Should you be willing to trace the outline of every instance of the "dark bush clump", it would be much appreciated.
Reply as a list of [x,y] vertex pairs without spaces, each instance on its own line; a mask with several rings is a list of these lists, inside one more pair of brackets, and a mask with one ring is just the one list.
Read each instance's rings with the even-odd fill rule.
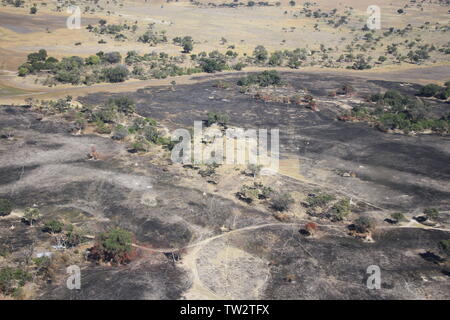
[[6,216],[10,214],[13,209],[13,203],[10,201],[6,199],[0,199],[0,216]]

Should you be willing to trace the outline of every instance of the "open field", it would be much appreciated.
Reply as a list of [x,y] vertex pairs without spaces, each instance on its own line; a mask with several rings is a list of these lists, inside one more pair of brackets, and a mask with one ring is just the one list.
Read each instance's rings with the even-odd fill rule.
[[[380,1],[382,30],[365,30],[369,0],[307,3],[261,3],[217,1],[79,1],[82,29],[67,29],[66,3],[27,0],[19,4],[5,0],[0,5],[0,299],[137,299],[230,299],[450,299],[450,45],[449,4],[444,1]],[[195,120],[200,122],[208,134],[199,141],[204,148],[221,140],[207,135],[215,131],[222,134],[228,129],[265,130],[279,129],[279,170],[238,163],[177,163],[173,151],[186,140],[171,140],[171,133],[180,128],[192,133]],[[81,267],[81,289],[68,289],[66,267],[74,265]],[[381,269],[381,287],[377,290],[369,289],[367,267],[375,265]],[[211,151],[202,160],[213,158]]]

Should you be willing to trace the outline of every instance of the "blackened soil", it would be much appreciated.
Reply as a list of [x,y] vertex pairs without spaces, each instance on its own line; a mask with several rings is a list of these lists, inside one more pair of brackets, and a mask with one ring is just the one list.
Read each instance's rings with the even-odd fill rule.
[[[349,123],[337,121],[336,115],[339,109],[328,95],[345,84],[353,85],[357,93],[355,98],[362,99],[368,95],[392,89],[396,89],[407,95],[414,95],[419,87],[414,84],[407,85],[395,82],[322,74],[283,73],[282,77],[289,85],[297,89],[307,90],[323,102],[319,103],[320,113],[290,105],[258,101],[245,94],[239,93],[239,88],[235,85],[238,78],[225,79],[232,87],[228,89],[220,89],[213,86],[217,81],[203,77],[201,82],[194,85],[177,85],[174,92],[168,87],[151,87],[128,93],[138,101],[138,113],[162,121],[172,129],[192,127],[194,122],[206,119],[208,112],[227,113],[230,117],[231,125],[246,128],[280,129],[280,158],[295,154],[306,160],[300,163],[300,173],[318,183],[342,186],[342,181],[333,176],[319,177],[316,170],[323,169],[331,171],[338,169],[350,170],[356,172],[357,176],[344,191],[351,194],[357,192],[356,196],[366,193],[371,202],[383,207],[395,209],[410,210],[431,205],[446,209],[450,207],[450,187],[447,183],[450,177],[450,138],[434,135],[409,136],[397,134],[384,133],[361,123]],[[87,96],[81,100],[86,103],[100,104],[112,95],[99,93]],[[449,104],[432,102],[434,108],[444,112],[449,110]]]

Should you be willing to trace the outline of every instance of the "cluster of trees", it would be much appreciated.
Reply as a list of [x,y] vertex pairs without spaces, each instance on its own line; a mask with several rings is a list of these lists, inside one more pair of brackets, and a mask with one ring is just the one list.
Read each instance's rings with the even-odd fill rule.
[[173,43],[182,47],[183,49],[183,53],[190,53],[193,49],[194,42],[191,36],[185,36],[183,37],[177,37],[173,38]]
[[244,86],[257,85],[262,87],[266,87],[272,85],[276,85],[274,86],[280,85],[283,83],[282,82],[280,74],[275,70],[267,70],[260,73],[252,74],[238,80],[237,84],[240,86]]
[[23,0],[2,0],[2,3],[16,7],[22,7],[25,3],[25,1]]
[[106,82],[123,82],[128,78],[129,72],[127,67],[119,64],[122,60],[120,52],[111,52],[105,53],[101,51],[96,54],[84,59],[78,56],[66,57],[60,61],[53,57],[48,57],[46,50],[42,49],[37,52],[29,54],[27,58],[27,62],[21,65],[18,69],[18,75],[21,76],[43,72],[54,75],[54,80],[61,83],[80,84],[80,83],[89,84],[105,81]]
[[375,105],[363,105],[354,107],[351,113],[351,117],[370,122],[374,122],[379,129],[383,131],[399,129],[405,133],[413,131],[420,132],[428,129],[441,134],[447,134],[450,130],[450,115],[445,115],[439,118],[430,115],[428,111],[428,105],[421,99],[414,97],[408,97],[395,90],[389,90],[382,94],[378,94],[372,95],[371,100]]
[[100,35],[105,35],[114,36],[114,40],[123,41],[127,39],[127,36],[123,32],[131,30],[134,34],[138,27],[136,23],[132,25],[122,24],[107,24],[107,20],[101,19],[98,26],[93,26],[90,24],[85,28],[91,32]]
[[138,41],[141,42],[146,43],[151,45],[149,46],[155,46],[158,44],[163,43],[167,43],[168,41],[166,34],[165,36],[165,31],[163,31],[159,32],[152,29],[151,29],[149,30],[148,30],[138,38]]
[[428,97],[434,97],[439,99],[446,100],[450,97],[450,81],[449,81],[445,83],[443,87],[435,84],[430,84],[423,86],[420,90],[418,94],[419,96]]
[[27,272],[21,268],[5,267],[0,270],[0,292],[4,295],[11,295],[14,297],[20,296],[20,291],[23,286],[28,282],[32,280],[32,275]]
[[318,216],[327,218],[333,221],[341,221],[345,219],[351,212],[351,205],[350,200],[345,198],[337,200],[334,196],[326,193],[317,192],[308,195],[303,204],[307,209],[307,213],[312,216]]

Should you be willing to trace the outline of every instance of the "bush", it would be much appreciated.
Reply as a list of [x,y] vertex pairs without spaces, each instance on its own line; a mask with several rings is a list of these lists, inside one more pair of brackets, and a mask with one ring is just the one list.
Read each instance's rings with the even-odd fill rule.
[[19,67],[18,71],[18,75],[22,77],[26,76],[30,72],[28,68],[24,67]]
[[256,46],[253,53],[254,58],[258,61],[256,62],[262,62],[266,61],[268,57],[268,53],[264,46],[260,45]]
[[258,176],[260,174],[262,167],[262,165],[259,165],[250,163],[248,164],[247,165],[247,171],[254,177]]
[[65,237],[65,246],[68,248],[75,247],[81,243],[82,241],[82,237],[81,233],[77,230],[76,231],[72,225],[68,225],[70,226],[67,226],[67,231]]
[[430,84],[423,86],[420,90],[418,94],[421,96],[427,97],[431,97],[436,95],[440,92],[442,88],[439,86],[435,84]]
[[209,126],[210,126],[215,123],[221,126],[226,127],[229,121],[229,116],[226,114],[222,114],[213,112],[209,112],[207,115],[206,125]]
[[121,54],[118,52],[108,52],[103,55],[103,59],[107,62],[112,64],[115,63],[120,63],[122,59]]
[[109,100],[109,104],[115,105],[117,107],[117,111],[128,115],[134,113],[136,109],[135,106],[135,101],[130,97],[124,96],[122,96],[118,98],[113,98]]
[[12,202],[6,199],[4,199],[0,198],[0,216],[6,216],[10,214],[13,209],[13,205],[14,206]]
[[146,152],[149,150],[150,146],[149,142],[143,137],[138,137],[136,141],[133,143],[132,148],[137,151],[140,152]]
[[62,230],[64,226],[65,225],[61,222],[56,220],[52,220],[48,222],[47,222],[42,229],[43,232],[52,233],[50,234],[56,233],[60,233]]
[[391,214],[391,216],[392,219],[397,221],[398,222],[404,221],[406,220],[405,216],[401,213],[395,213]]
[[111,105],[107,105],[107,106],[97,111],[93,114],[93,120],[97,122],[107,123],[111,123],[114,122],[117,117],[116,110],[115,112],[115,107]]
[[30,14],[36,14],[38,10],[37,7],[34,6],[30,8]]
[[447,256],[450,256],[450,239],[446,239],[448,240],[443,240],[439,243],[441,248]]
[[69,83],[75,85],[80,83],[81,79],[81,73],[77,70],[73,70],[69,71],[65,70],[61,70],[56,73],[55,78],[58,81],[64,83]]
[[213,72],[219,71],[219,72],[224,70],[228,67],[227,66],[224,60],[212,58],[201,58],[200,61],[200,66],[204,72],[211,73],[215,73]]
[[128,77],[129,73],[128,69],[124,66],[120,65],[119,66],[107,68],[104,68],[102,71],[105,81],[113,83],[121,82],[125,81]]
[[439,99],[445,100],[449,98],[450,96],[450,87],[444,87],[446,88],[442,88],[439,93],[438,93],[434,96]]
[[368,217],[364,216],[357,218],[354,222],[354,226],[356,231],[359,233],[366,233],[371,231],[375,228],[376,224],[374,220]]
[[322,193],[324,194],[313,195],[315,196],[309,196],[306,200],[306,202],[308,206],[313,208],[316,207],[323,207],[327,205],[332,201],[335,199],[334,196],[326,194]]
[[435,208],[425,208],[423,212],[427,217],[428,219],[433,220],[439,217],[439,211]]
[[290,194],[286,193],[277,193],[272,197],[271,202],[271,208],[275,210],[280,212],[288,210],[290,207],[294,202],[294,201]]
[[238,79],[237,85],[242,86],[248,86],[254,84],[256,84],[262,87],[266,87],[270,85],[280,85],[281,83],[281,77],[277,71],[275,70],[271,70],[269,71],[267,70],[257,74],[252,74],[239,80]]
[[26,283],[32,279],[31,275],[25,271],[17,268],[5,267],[0,270],[0,292],[5,295],[10,295],[12,294]]
[[131,233],[119,228],[114,228],[107,232],[100,234],[97,239],[96,244],[91,250],[90,256],[93,258],[100,259],[107,262],[114,262],[120,264],[129,262],[130,258],[129,256],[131,252],[132,248],[132,235]]
[[158,141],[159,136],[160,138],[160,133],[155,126],[148,126],[144,128],[143,133],[145,139],[151,142],[156,144]]
[[346,199],[341,199],[335,204],[333,206],[331,210],[332,214],[332,216],[331,214],[332,220],[338,221],[342,221],[347,215],[351,213],[351,209],[350,200]]
[[105,124],[104,122],[98,121],[96,124],[95,131],[100,134],[109,134],[111,133],[111,129],[109,125]]
[[92,55],[85,59],[86,66],[87,65],[96,65],[100,63],[100,57],[97,55]]
[[111,138],[115,140],[122,140],[128,136],[128,131],[124,126],[120,125],[119,125],[115,127],[114,130],[113,136]]

